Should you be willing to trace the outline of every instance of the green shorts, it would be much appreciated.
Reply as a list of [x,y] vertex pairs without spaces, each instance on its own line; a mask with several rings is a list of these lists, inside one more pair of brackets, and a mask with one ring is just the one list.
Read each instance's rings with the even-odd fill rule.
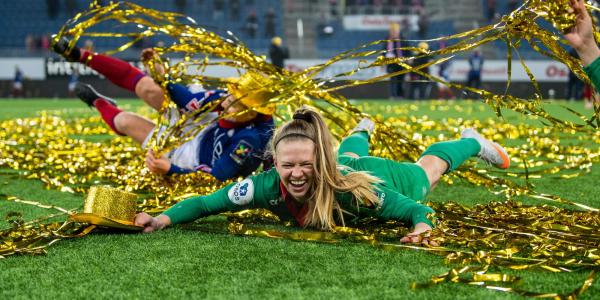
[[426,174],[422,167],[414,163],[402,162],[398,162],[388,159],[370,156],[366,156],[355,158],[341,154],[338,159],[338,163],[342,165],[347,166],[356,171],[366,171],[384,181],[383,185],[400,193],[414,200],[423,200],[429,192],[430,184]]

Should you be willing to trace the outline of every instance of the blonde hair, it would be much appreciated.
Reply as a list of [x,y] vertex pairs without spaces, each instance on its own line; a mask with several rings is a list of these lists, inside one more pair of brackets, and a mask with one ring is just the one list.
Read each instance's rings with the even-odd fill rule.
[[282,42],[282,39],[280,37],[276,36],[272,38],[271,43],[276,46],[281,46]]
[[365,172],[353,171],[343,175],[337,167],[337,155],[335,149],[335,140],[320,114],[311,108],[304,106],[295,112],[294,119],[279,127],[276,131],[271,141],[271,151],[275,155],[277,144],[283,140],[290,141],[304,139],[311,140],[315,145],[314,184],[312,194],[308,199],[309,209],[304,221],[304,225],[329,230],[336,226],[333,211],[336,210],[344,227],[343,211],[335,197],[335,192],[344,193],[351,192],[355,199],[369,205],[379,205],[380,201],[376,193],[373,184],[380,183],[380,179]]

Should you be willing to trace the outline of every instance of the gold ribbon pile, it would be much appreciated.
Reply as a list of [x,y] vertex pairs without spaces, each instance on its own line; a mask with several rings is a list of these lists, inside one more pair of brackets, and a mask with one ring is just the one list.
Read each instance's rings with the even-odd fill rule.
[[[418,55],[396,59],[384,58],[382,51],[368,50],[388,41],[378,41],[344,52],[325,63],[296,73],[276,69],[262,57],[256,56],[233,36],[224,38],[195,25],[194,21],[179,14],[159,12],[126,2],[112,3],[102,7],[93,2],[89,10],[79,14],[69,21],[56,37],[69,36],[73,47],[80,37],[134,39],[108,54],[126,49],[140,39],[159,35],[174,41],[171,46],[156,49],[160,57],[149,60],[150,72],[157,82],[198,83],[221,86],[235,82],[201,75],[206,67],[214,65],[229,66],[241,73],[250,71],[263,75],[270,84],[263,86],[267,92],[278,95],[265,104],[279,106],[278,120],[287,119],[294,109],[304,104],[314,105],[323,113],[337,137],[342,137],[366,111],[373,112],[378,108],[368,104],[356,107],[334,92],[341,89],[379,81],[398,74],[394,73],[371,79],[345,82],[335,87],[328,87],[329,82],[339,82],[338,77],[396,62],[406,68],[401,73],[417,73],[431,80],[481,95],[500,117],[500,108],[507,108],[522,114],[544,120],[550,126],[512,125],[495,120],[475,121],[449,118],[438,122],[410,116],[410,111],[385,112],[393,117],[384,119],[377,117],[377,129],[371,141],[374,155],[399,160],[415,160],[430,143],[458,136],[458,131],[448,132],[448,128],[481,127],[484,135],[502,143],[502,139],[523,140],[523,144],[507,148],[517,165],[508,172],[493,172],[467,165],[445,179],[449,184],[460,178],[503,195],[508,199],[525,196],[576,206],[585,212],[561,210],[554,207],[526,207],[513,202],[495,203],[469,209],[450,202],[443,204],[431,203],[441,220],[433,235],[446,247],[428,248],[398,244],[396,239],[405,231],[400,224],[375,225],[373,229],[339,228],[333,233],[287,233],[275,230],[253,230],[234,221],[228,229],[237,234],[332,242],[348,237],[387,249],[415,248],[445,255],[449,262],[465,265],[480,264],[480,269],[457,269],[434,278],[432,282],[463,282],[465,271],[474,274],[470,282],[492,282],[484,276],[489,267],[527,268],[538,267],[552,272],[581,268],[595,269],[597,265],[598,231],[598,209],[560,197],[537,192],[533,185],[535,178],[554,176],[569,178],[587,173],[600,154],[598,147],[599,106],[590,117],[570,111],[580,122],[565,121],[546,111],[535,78],[529,74],[536,91],[529,100],[461,86],[421,72],[422,68],[450,59],[453,55],[473,49],[485,43],[500,39],[509,44],[509,62],[521,43],[526,42],[541,53],[565,63],[588,82],[579,63],[565,52],[555,34],[540,27],[536,22],[544,18],[562,30],[572,27],[574,19],[567,11],[568,1],[526,1],[518,10],[506,16],[497,24],[439,39],[454,41],[451,46],[435,51],[423,51],[410,47]],[[0,132],[0,166],[24,171],[21,176],[44,181],[47,186],[66,192],[84,192],[92,184],[111,183],[125,190],[141,194],[146,200],[140,204],[140,211],[161,212],[177,201],[193,194],[208,194],[223,186],[206,174],[198,173],[162,178],[152,176],[143,166],[143,153],[128,139],[116,138],[100,142],[86,142],[86,136],[108,133],[98,118],[66,119],[46,114],[36,118],[3,121]],[[81,236],[89,230],[70,223],[44,223],[35,220],[28,223],[16,221],[12,228],[1,231],[0,255],[23,253],[43,253],[43,248],[59,238]],[[360,63],[354,70],[331,78],[316,78],[320,72],[338,62],[346,59],[359,59]],[[93,32],[93,27],[104,22],[134,25],[129,33]],[[170,136],[178,136],[186,119],[202,116],[185,116],[176,124],[167,124],[168,120],[159,115],[157,123],[170,126]],[[159,151],[168,151],[186,139],[181,138],[159,141],[155,138],[152,145]],[[434,57],[427,65],[412,66],[407,63],[421,55]],[[185,56],[181,62],[172,64],[168,57],[172,52]],[[513,283],[511,276],[491,276],[487,278]],[[153,68],[162,65],[166,71],[163,75]],[[211,57],[224,58],[223,62],[211,62]],[[438,132],[437,137],[427,136],[423,132]],[[527,216],[544,218],[534,223]],[[269,219],[267,212],[257,212],[262,217]],[[484,216],[496,218],[492,225]],[[188,74],[194,67],[200,75]],[[443,103],[436,103],[436,110],[444,107]],[[506,290],[532,296],[519,290]],[[525,179],[525,184],[510,178]],[[174,105],[167,101],[164,107]],[[590,279],[581,288],[589,285]]]

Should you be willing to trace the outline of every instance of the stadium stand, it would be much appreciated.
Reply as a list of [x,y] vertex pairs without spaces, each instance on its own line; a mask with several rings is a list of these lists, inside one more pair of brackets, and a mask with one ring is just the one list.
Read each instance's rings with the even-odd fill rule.
[[[507,13],[519,1],[503,0],[456,0],[450,8],[444,0],[362,0],[348,1],[326,0],[312,1],[266,0],[241,1],[231,0],[171,0],[131,0],[131,2],[155,9],[166,11],[181,11],[195,19],[199,25],[225,36],[229,30],[250,48],[259,54],[265,54],[270,43],[271,36],[265,35],[265,16],[270,8],[275,14],[275,35],[282,36],[289,42],[292,57],[327,58],[366,43],[384,38],[385,31],[353,30],[344,29],[342,19],[343,15],[370,14],[388,15],[393,14],[416,14],[420,8],[429,16],[427,33],[420,36],[414,31],[403,31],[408,39],[428,39],[460,32],[488,23],[489,5],[495,5],[496,18]],[[72,16],[66,3],[75,3],[75,11],[81,11],[90,4],[87,0],[62,1],[58,0],[30,0],[28,1],[0,1],[0,10],[3,16],[0,20],[0,26],[11,29],[0,31],[0,56],[42,56],[53,55],[48,51],[49,43],[49,35],[58,31],[63,24]],[[482,50],[486,58],[506,58],[507,46],[503,41],[496,41]],[[94,50],[99,51],[111,50],[129,40],[124,38],[94,39]],[[156,37],[140,43],[130,50],[119,55],[126,57],[136,57],[141,48],[155,45],[162,39]],[[255,11],[258,23],[256,36],[252,37],[246,29],[246,18],[250,11]],[[519,52],[524,59],[538,59],[545,58],[524,42]],[[96,29],[111,31],[126,30],[119,24],[103,24]],[[297,19],[304,19],[304,36],[302,40],[297,39]],[[54,16],[50,16],[49,5],[53,2],[58,5]],[[233,12],[233,3],[239,3],[238,13]],[[326,26],[329,33],[323,33]]]
[[[282,35],[282,21],[283,15],[281,1],[264,0],[240,1],[240,17],[234,18],[229,6],[225,6],[221,15],[215,13],[215,2],[220,0],[188,1],[140,0],[129,0],[132,2],[150,8],[166,11],[179,11],[177,4],[185,3],[183,12],[196,20],[199,25],[224,36],[228,30],[233,32],[238,38],[257,53],[265,53],[270,43],[271,36],[265,36],[265,15],[270,8],[275,12],[275,35]],[[0,1],[0,10],[3,16],[0,20],[0,27],[12,29],[0,31],[0,56],[34,56],[47,55],[47,40],[49,35],[58,32],[61,26],[73,15],[69,15],[63,1],[55,1],[59,5],[53,18],[48,11],[48,4],[53,1],[35,0],[26,1]],[[244,29],[246,24],[246,13],[253,10],[257,11],[258,31],[256,37],[250,37]],[[94,46],[97,51],[109,50],[121,45],[125,40],[117,38],[110,39],[94,39]],[[97,27],[97,30],[119,31],[117,24],[106,24]],[[86,0],[75,1],[78,11],[85,9],[90,3]],[[146,41],[139,46],[150,46],[156,43],[161,39],[155,38],[150,41]],[[123,55],[138,53],[139,49]],[[22,50],[28,47],[28,51]]]

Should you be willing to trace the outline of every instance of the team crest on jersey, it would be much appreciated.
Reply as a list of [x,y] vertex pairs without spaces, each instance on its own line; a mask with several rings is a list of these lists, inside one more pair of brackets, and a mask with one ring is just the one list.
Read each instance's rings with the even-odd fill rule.
[[248,142],[241,140],[235,148],[234,151],[231,152],[230,156],[238,165],[242,165],[246,159],[250,156],[251,153],[253,148],[252,147]]
[[240,182],[236,183],[228,192],[228,196],[231,202],[238,205],[246,205],[250,203],[253,199],[254,192],[254,188],[253,183],[251,179],[245,179]]

